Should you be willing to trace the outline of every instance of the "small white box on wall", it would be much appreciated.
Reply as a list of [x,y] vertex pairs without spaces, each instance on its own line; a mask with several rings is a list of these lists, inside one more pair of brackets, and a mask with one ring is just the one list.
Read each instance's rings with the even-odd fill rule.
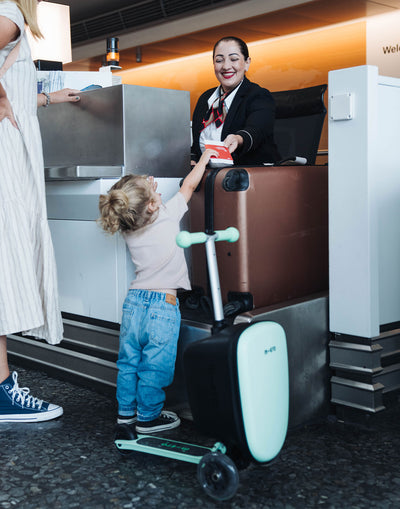
[[351,120],[354,115],[354,102],[352,93],[346,93],[344,94],[336,95],[329,97],[329,115],[330,119],[335,121],[344,120]]

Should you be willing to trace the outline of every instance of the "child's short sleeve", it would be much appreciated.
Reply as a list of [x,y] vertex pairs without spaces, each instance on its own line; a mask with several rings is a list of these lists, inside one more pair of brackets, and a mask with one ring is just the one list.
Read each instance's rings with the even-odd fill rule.
[[188,209],[187,203],[182,193],[178,192],[168,201],[167,201],[165,205],[167,213],[172,217],[179,221],[181,219]]

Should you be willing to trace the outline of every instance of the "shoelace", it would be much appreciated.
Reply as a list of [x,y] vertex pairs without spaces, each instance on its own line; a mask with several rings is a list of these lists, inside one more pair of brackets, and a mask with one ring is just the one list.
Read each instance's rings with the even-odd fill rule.
[[31,395],[29,395],[30,389],[25,387],[26,388],[20,388],[17,381],[18,375],[16,372],[13,372],[12,377],[14,382],[14,386],[8,391],[12,399],[13,403],[15,401],[28,408],[36,408],[40,410],[42,406],[43,400],[36,398]]
[[175,419],[170,415],[165,413],[161,413],[159,417],[161,419],[167,421],[171,421]]

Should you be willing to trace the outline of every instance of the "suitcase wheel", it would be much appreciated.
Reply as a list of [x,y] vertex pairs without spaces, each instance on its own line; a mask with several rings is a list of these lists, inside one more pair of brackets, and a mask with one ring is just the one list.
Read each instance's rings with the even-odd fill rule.
[[197,474],[200,485],[209,496],[219,501],[227,500],[233,497],[237,490],[239,482],[239,473],[233,461],[227,456],[219,452],[211,452],[204,455],[198,466]]

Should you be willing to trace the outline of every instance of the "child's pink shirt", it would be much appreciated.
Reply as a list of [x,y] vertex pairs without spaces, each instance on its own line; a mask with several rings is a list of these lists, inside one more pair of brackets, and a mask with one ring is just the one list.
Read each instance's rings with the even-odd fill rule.
[[188,209],[184,196],[179,192],[159,208],[158,216],[154,222],[136,231],[124,233],[124,237],[136,268],[136,277],[130,285],[130,289],[146,289],[150,290],[165,289],[175,289],[182,288],[186,290],[191,289],[187,266],[183,249],[177,246],[176,237],[180,230],[180,220]]

